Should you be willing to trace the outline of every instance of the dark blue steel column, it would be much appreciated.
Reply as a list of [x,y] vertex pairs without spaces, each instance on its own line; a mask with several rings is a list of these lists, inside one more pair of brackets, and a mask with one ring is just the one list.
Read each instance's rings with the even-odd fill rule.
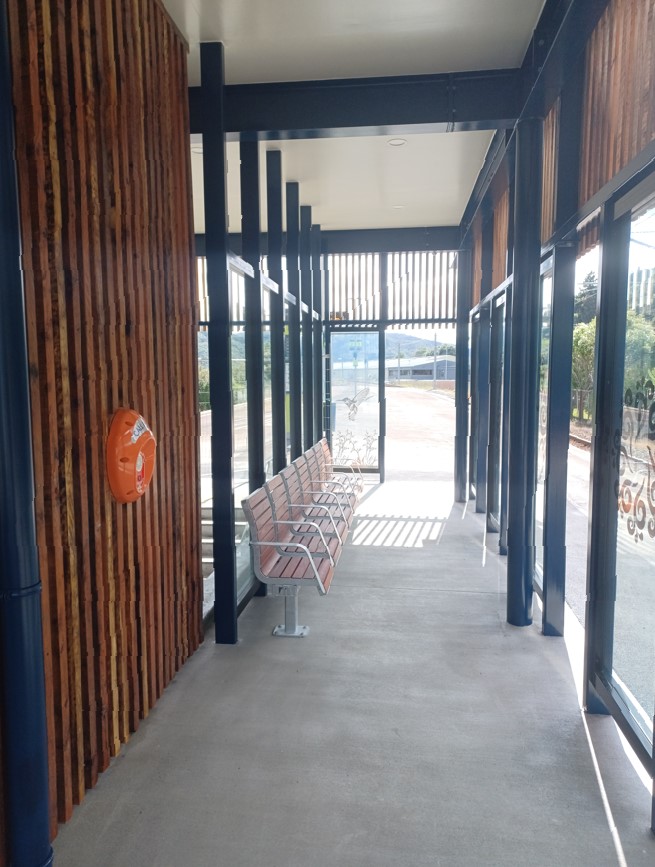
[[[567,472],[571,402],[571,378],[576,249],[575,243],[555,248],[553,255],[553,288],[550,341],[547,452],[544,518],[543,630],[545,635],[562,636],[564,626],[566,563]],[[561,226],[577,208],[580,154],[581,120],[583,116],[584,63],[582,58],[576,65],[561,94],[557,149],[556,228]]]
[[[498,547],[500,555],[507,555],[507,525],[508,503],[509,473],[509,420],[510,376],[513,294],[513,282],[506,289],[505,332],[505,341],[503,361],[503,391],[501,461],[501,481],[500,526]],[[509,196],[509,216],[507,258],[509,277],[513,270],[514,228],[514,201],[515,197],[514,164],[515,145],[513,139],[508,149],[508,170],[510,175]]]
[[612,204],[605,204],[601,211],[600,235],[601,245],[600,275],[597,298],[594,415],[591,452],[590,523],[587,572],[587,594],[585,624],[585,672],[583,690],[583,704],[591,713],[607,713],[606,706],[595,690],[594,682],[600,673],[608,676],[612,669],[614,637],[614,611],[616,595],[617,492],[619,488],[621,454],[620,449],[623,421],[623,399],[627,305],[626,285],[628,276],[631,223],[630,212],[614,221]]
[[237,640],[237,604],[234,501],[232,488],[233,478],[233,416],[231,374],[231,342],[225,149],[224,112],[224,49],[222,43],[202,43],[201,48],[201,63],[202,97],[204,110],[203,149],[204,194],[207,283],[209,306],[208,345],[212,423],[211,456],[212,460],[213,540],[215,588],[215,639],[217,643],[235,644]]
[[312,225],[311,230],[311,254],[313,298],[313,308],[318,315],[318,319],[313,319],[313,368],[314,381],[313,385],[314,407],[314,434],[317,441],[323,437],[323,376],[322,372],[323,358],[323,288],[321,250],[321,225]]
[[247,393],[247,403],[249,490],[254,491],[265,483],[264,448],[264,420],[262,306],[259,176],[259,145],[257,141],[245,141],[240,143],[241,164],[240,169],[242,224],[242,258],[252,266],[255,276],[246,278],[245,321],[245,358]]
[[273,473],[277,474],[286,466],[287,460],[286,444],[285,399],[284,299],[283,292],[282,249],[282,172],[280,151],[267,151],[266,156],[268,249],[267,255],[269,277],[276,282],[279,288],[279,293],[271,293],[270,302],[271,380]]
[[469,250],[460,250],[458,254],[457,275],[456,374],[455,392],[456,414],[455,447],[455,502],[464,502],[468,501],[467,478],[469,408],[468,393],[469,361],[469,316],[471,297],[471,256]]
[[480,307],[479,320],[477,358],[478,419],[477,430],[477,442],[475,446],[477,452],[476,467],[476,489],[475,512],[480,513],[487,513],[487,485],[489,438],[490,386],[491,311],[491,307],[488,303]]
[[564,628],[564,609],[566,553],[567,462],[569,437],[572,349],[576,248],[572,245],[555,249],[553,256],[553,285],[550,344],[547,449],[547,472],[544,513],[544,562],[542,631],[545,635],[562,636]]
[[529,119],[518,122],[516,132],[516,165],[512,329],[510,380],[508,540],[507,583],[507,619],[510,624],[520,626],[531,625],[535,550],[535,509],[538,418],[538,388],[540,301],[540,238],[541,204],[542,124],[541,119]]
[[9,863],[14,867],[39,867],[52,864],[49,830],[47,741],[41,609],[41,589],[36,542],[29,387],[16,172],[7,9],[5,2],[0,3],[0,272],[2,276],[0,328],[0,648],[6,808]]
[[296,299],[297,303],[289,307],[288,326],[289,361],[290,421],[290,451],[292,460],[302,454],[302,392],[301,369],[301,308],[299,262],[299,185],[295,182],[287,182],[286,187],[286,263],[288,279],[288,290]]
[[[386,422],[387,418],[385,373],[386,369],[386,328],[381,325],[378,336],[378,378],[379,400],[379,423],[380,427],[378,453],[379,473],[380,483],[385,482],[386,468]],[[389,254],[380,252],[379,261],[380,322],[385,323],[388,319],[389,300],[388,283],[388,274]]]
[[300,206],[300,248],[299,253],[302,302],[306,305],[307,310],[301,309],[302,333],[302,344],[303,438],[304,449],[310,449],[314,443],[314,400],[313,395],[314,387],[313,324],[312,313],[313,303],[312,280],[311,243],[311,228],[312,212],[310,206]]

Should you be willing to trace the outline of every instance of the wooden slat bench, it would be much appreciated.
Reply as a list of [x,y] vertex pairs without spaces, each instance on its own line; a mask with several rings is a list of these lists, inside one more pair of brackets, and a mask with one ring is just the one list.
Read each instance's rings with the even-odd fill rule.
[[327,462],[322,444],[318,443],[242,502],[243,511],[250,527],[253,569],[256,577],[270,588],[270,593],[285,598],[285,623],[274,628],[273,634],[279,636],[300,637],[308,634],[309,628],[298,624],[298,593],[302,586],[314,586],[322,596],[327,594],[354,516],[354,510],[359,493],[357,474],[343,479],[326,471]]
[[298,623],[298,593],[302,585],[315,586],[321,595],[327,595],[333,576],[335,565],[341,553],[342,543],[335,537],[328,542],[317,523],[312,521],[275,521],[273,503],[269,495],[270,483],[266,487],[260,488],[243,501],[242,506],[250,527],[254,571],[257,578],[268,586],[273,594],[285,597],[285,622],[274,629],[273,634],[278,636],[301,637],[308,634],[309,628]]

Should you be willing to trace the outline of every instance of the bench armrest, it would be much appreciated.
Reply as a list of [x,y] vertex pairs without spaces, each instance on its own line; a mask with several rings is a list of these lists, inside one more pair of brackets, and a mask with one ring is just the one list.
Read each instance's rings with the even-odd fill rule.
[[[309,561],[311,567],[321,595],[326,595],[327,592],[321,580],[310,552],[306,546],[299,543],[288,542],[285,546],[299,548]],[[265,542],[251,541],[250,545],[254,547],[270,547],[279,548],[279,543],[273,542]],[[305,579],[287,579],[296,583]]]
[[328,507],[322,504],[313,504],[310,506],[304,503],[289,503],[290,507],[299,508],[303,510],[304,517],[309,517],[304,514],[305,510],[309,508],[323,511],[330,520],[335,534],[338,538],[339,536],[334,518]]
[[[302,521],[274,521],[272,526],[277,526],[281,525],[294,527],[303,526],[312,527],[319,535],[331,565],[334,566],[334,562],[328,547],[327,542],[323,533],[319,526],[315,522],[304,520]],[[288,543],[283,541],[276,544],[286,546],[290,544],[294,545],[297,543]]]
[[[334,492],[321,489],[315,489],[312,488],[308,489],[303,489],[303,494],[313,494],[330,497],[339,510],[340,513],[343,520],[347,523],[344,511],[338,497]],[[322,505],[317,503],[311,505],[316,506]]]

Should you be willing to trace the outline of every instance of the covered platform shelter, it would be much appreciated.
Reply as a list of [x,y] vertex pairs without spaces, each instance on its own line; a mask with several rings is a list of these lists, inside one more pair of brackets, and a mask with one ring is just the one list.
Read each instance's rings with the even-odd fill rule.
[[[3,278],[0,354],[0,867],[164,865],[646,865],[654,860],[655,576],[655,5],[652,0],[412,0],[406,3],[135,0],[58,4],[48,0],[0,0],[0,268]],[[279,483],[289,494],[289,471],[326,440],[337,472],[361,478],[326,597],[302,589],[302,611],[312,630],[302,641],[270,636],[287,590],[258,581],[245,497]],[[135,412],[119,451],[114,423]]]

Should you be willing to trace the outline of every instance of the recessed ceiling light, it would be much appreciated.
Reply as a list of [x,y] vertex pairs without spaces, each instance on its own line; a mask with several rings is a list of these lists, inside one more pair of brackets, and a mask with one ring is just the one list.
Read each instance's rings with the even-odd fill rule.
[[387,145],[394,147],[400,147],[406,144],[406,139],[402,138],[392,138],[387,141]]
[[404,209],[405,206],[403,205],[394,205],[393,204],[392,209]]
[[192,145],[191,148],[191,152],[195,154],[199,154],[202,155],[203,153],[203,145],[201,144],[199,145]]

